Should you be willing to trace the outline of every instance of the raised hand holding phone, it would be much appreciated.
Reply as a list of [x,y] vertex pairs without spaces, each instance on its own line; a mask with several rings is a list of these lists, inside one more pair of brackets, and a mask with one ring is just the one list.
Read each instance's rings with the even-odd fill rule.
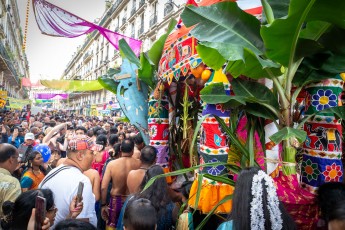
[[35,230],[42,230],[42,226],[45,219],[46,213],[46,200],[44,197],[38,196],[36,197],[35,210],[36,208],[35,215]]
[[18,133],[18,128],[15,128],[13,132],[12,139],[13,142],[18,136],[19,132]]
[[77,194],[72,200],[70,206],[70,213],[68,217],[69,218],[75,219],[82,211],[83,209],[83,204],[82,200],[83,200],[82,194],[83,192],[84,184],[83,182],[79,182],[79,184]]
[[76,202],[77,200],[75,207],[77,207],[77,204],[81,202],[83,198],[82,196],[84,185],[84,183],[83,182],[79,182],[79,184],[77,194],[77,198]]

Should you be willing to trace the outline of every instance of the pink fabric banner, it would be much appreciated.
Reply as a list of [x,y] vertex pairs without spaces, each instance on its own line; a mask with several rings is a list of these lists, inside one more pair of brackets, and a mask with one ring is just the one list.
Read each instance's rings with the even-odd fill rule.
[[25,87],[42,87],[42,85],[41,85],[39,80],[35,82],[32,81],[28,78],[23,78],[21,79],[22,83],[22,86]]
[[66,99],[68,98],[68,94],[64,94],[48,93],[36,93],[35,98],[36,99],[42,99],[61,100]]
[[124,39],[128,44],[137,56],[139,56],[142,42],[139,40],[125,36],[102,27],[87,21],[73,14],[68,12],[63,9],[48,2],[44,0],[33,0],[33,5],[35,16],[38,26],[43,34],[52,36],[72,38],[87,34],[97,30],[119,51],[119,40]]

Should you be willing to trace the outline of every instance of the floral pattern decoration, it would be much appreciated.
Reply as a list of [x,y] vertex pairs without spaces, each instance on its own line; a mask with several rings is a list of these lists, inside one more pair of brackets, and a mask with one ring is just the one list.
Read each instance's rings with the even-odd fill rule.
[[308,178],[307,179],[309,183],[312,180],[317,180],[318,176],[319,174],[320,176],[320,172],[318,168],[318,164],[316,163],[312,163],[312,162],[309,158],[307,161],[303,161],[302,164],[302,177]]
[[339,182],[341,177],[343,174],[342,170],[340,165],[338,165],[335,162],[331,165],[327,165],[325,171],[322,173],[325,177],[325,182]]
[[[224,165],[220,165],[216,166],[210,167],[206,167],[207,169],[207,173],[211,175],[216,176],[220,175],[226,168]],[[221,162],[214,158],[213,159],[208,161],[208,163],[210,163]]]
[[319,89],[316,94],[315,93],[312,97],[312,104],[316,109],[317,111],[321,111],[328,108],[337,106],[337,97],[333,92],[332,90],[328,89],[327,90]]

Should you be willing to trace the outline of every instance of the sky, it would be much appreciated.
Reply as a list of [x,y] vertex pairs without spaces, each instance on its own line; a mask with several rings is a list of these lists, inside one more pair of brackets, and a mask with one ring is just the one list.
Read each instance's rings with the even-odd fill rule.
[[[32,7],[32,3],[30,3],[29,23],[27,37],[26,52],[29,64],[30,77],[32,80],[45,79],[59,79],[62,75],[69,61],[71,60],[73,53],[77,50],[77,46],[83,43],[85,35],[77,38],[62,38],[49,36],[41,34],[36,22]],[[97,18],[101,17],[105,8],[105,0],[46,0],[51,3],[60,7],[88,21],[92,22]],[[22,30],[24,33],[27,0],[17,0],[19,11]]]

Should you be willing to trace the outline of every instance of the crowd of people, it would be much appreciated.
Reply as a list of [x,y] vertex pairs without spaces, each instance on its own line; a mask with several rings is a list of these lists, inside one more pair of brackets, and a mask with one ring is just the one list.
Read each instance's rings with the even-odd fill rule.
[[[46,198],[45,220],[41,223],[43,229],[111,229],[142,230],[191,229],[198,224],[193,218],[197,213],[182,204],[196,194],[189,194],[192,181],[186,181],[178,188],[170,186],[164,177],[158,177],[149,187],[145,188],[150,179],[163,174],[163,169],[156,164],[157,152],[153,146],[146,145],[137,129],[131,124],[116,121],[112,116],[103,118],[68,115],[62,112],[54,113],[48,112],[31,116],[29,108],[25,113],[21,113],[5,111],[0,113],[1,131],[0,158],[0,207],[1,229],[34,229],[35,221],[35,201],[38,196]],[[264,172],[258,168],[249,168],[241,171],[237,180],[232,202],[233,206],[231,214],[221,216],[224,223],[211,225],[207,229],[296,229],[294,222],[278,199],[273,180]],[[331,199],[327,199],[327,194],[331,190],[345,198],[345,189],[343,184],[329,183],[326,188],[321,188],[319,197],[322,217],[331,229],[343,229],[338,226],[345,226],[344,218],[345,212],[344,203],[338,203],[335,209]],[[79,183],[83,183],[82,198],[78,197]],[[45,153],[45,148],[49,148],[49,159]]]

